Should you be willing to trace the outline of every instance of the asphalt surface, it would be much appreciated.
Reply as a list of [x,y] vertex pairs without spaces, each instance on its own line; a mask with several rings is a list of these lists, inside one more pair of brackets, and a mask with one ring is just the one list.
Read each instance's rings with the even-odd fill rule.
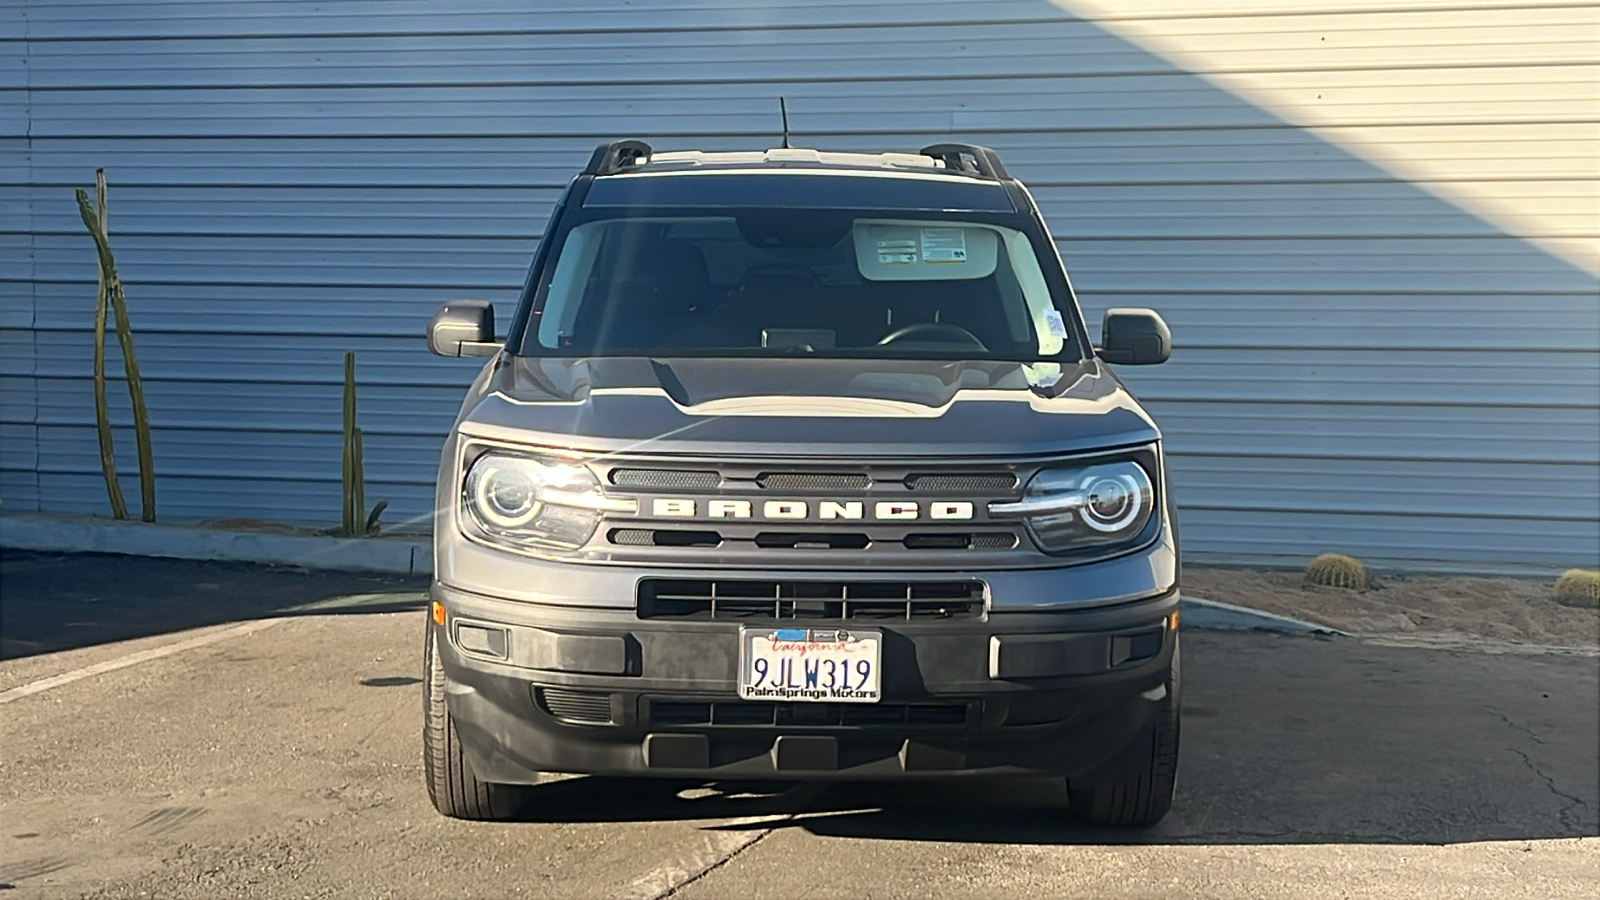
[[1600,861],[1600,659],[1574,656],[1496,655],[1376,646],[1345,638],[1186,632],[1184,749],[1176,806],[1164,823],[1143,833],[1086,828],[1059,813],[1060,786],[1036,781],[862,786],[708,785],[570,777],[540,786],[524,822],[468,824],[437,817],[423,792],[420,759],[420,584],[368,577],[129,558],[0,554],[0,758],[0,896],[11,897],[869,897],[1407,897],[1561,898],[1592,896]]

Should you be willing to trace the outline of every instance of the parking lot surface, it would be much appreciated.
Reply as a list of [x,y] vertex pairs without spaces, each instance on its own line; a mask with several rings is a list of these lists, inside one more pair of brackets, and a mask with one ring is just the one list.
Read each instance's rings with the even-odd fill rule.
[[421,786],[419,670],[422,584],[394,579],[145,559],[0,553],[0,889],[7,897],[879,897],[1428,897],[1587,898],[1600,874],[1600,661],[1592,656],[1449,652],[1257,633],[1185,633],[1185,716],[1178,800],[1168,820],[1145,832],[1080,827],[1060,812],[1061,786],[1035,781],[797,787],[564,778],[540,786],[520,823],[458,823],[435,815]]

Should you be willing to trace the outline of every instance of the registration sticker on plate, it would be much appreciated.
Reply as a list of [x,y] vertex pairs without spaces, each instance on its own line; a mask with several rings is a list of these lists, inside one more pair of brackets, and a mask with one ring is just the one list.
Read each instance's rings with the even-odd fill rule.
[[881,631],[808,628],[763,628],[741,627],[739,690],[742,700],[875,703],[880,699]]

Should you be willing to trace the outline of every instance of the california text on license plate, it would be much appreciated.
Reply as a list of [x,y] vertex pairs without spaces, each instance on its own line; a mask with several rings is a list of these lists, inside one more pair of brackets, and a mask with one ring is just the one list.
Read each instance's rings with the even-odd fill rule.
[[874,703],[880,699],[880,674],[882,635],[880,631],[810,628],[767,628],[741,627],[739,691],[743,700]]

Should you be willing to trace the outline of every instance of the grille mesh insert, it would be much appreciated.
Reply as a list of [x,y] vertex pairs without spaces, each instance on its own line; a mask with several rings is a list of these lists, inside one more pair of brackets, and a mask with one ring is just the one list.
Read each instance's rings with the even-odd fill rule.
[[536,689],[539,705],[554,717],[567,721],[595,724],[610,724],[612,720],[610,693],[541,687]]
[[869,490],[873,482],[868,475],[849,473],[765,473],[756,480],[762,489],[773,491],[820,491],[857,492]]
[[612,484],[622,487],[676,489],[686,489],[690,488],[707,489],[719,487],[721,480],[720,474],[714,471],[664,470],[629,468],[612,469],[609,477]]
[[940,492],[964,494],[973,493],[1008,493],[1017,486],[1017,477],[1011,473],[969,473],[965,474],[926,474],[909,476],[906,480],[907,488],[919,492]]

